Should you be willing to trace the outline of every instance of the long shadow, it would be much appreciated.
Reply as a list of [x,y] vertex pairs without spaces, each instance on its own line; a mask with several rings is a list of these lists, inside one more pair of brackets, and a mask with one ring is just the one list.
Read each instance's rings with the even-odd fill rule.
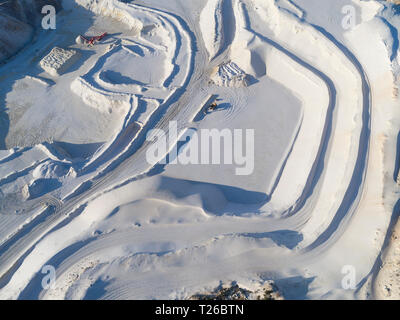
[[223,37],[222,41],[221,46],[214,58],[211,60],[214,60],[224,52],[232,43],[234,39],[236,26],[235,23],[235,17],[233,7],[232,0],[222,0],[222,9],[223,13],[222,22],[223,24],[222,29]]
[[60,153],[66,157],[71,160],[78,160],[82,159],[83,160],[88,158],[92,156],[104,143],[93,143],[79,144],[71,143],[60,141],[54,141],[52,144]]
[[23,79],[27,75],[16,75],[12,74],[8,75],[2,75],[2,72],[7,65],[8,64],[3,64],[5,65],[0,65],[0,80],[1,78],[0,85],[0,150],[5,150],[9,149],[6,143],[6,139],[8,135],[10,128],[10,118],[8,114],[9,109],[7,107],[7,103],[6,99],[8,93],[12,91],[14,84],[19,80]]
[[362,66],[354,54],[341,43],[331,34],[321,27],[315,25],[311,25],[326,37],[339,48],[356,68],[360,75],[362,83],[363,102],[362,123],[362,127],[359,140],[357,157],[352,176],[349,185],[346,190],[344,197],[333,219],[328,227],[306,250],[311,250],[329,239],[346,217],[351,218],[355,211],[361,195],[367,167],[370,142],[370,132],[371,120],[370,116],[371,100],[371,95],[369,83],[367,76]]
[[[120,50],[119,47],[114,47],[114,48],[107,52],[98,59],[93,67],[84,75],[82,77],[92,85],[96,85],[95,84],[93,80],[94,75],[102,69],[108,58],[112,56],[116,51]],[[104,90],[105,89],[99,88],[100,89]]]
[[294,147],[298,138],[300,132],[301,126],[301,122],[299,126],[298,126],[296,134],[291,145],[290,149],[285,158],[280,168],[276,179],[275,180],[270,192],[271,196],[275,191],[278,186],[280,179],[282,176],[287,163],[292,153]]
[[306,278],[299,276],[296,277],[292,277],[274,280],[275,284],[279,290],[282,294],[285,300],[306,300],[309,290],[309,285],[314,281],[315,277]]
[[[157,191],[172,193],[177,199],[182,199],[192,195],[199,195],[202,203],[202,207],[209,213],[215,215],[222,215],[226,214],[233,215],[241,215],[251,211],[255,213],[261,213],[261,209],[264,204],[270,200],[268,194],[254,191],[250,191],[242,188],[225,185],[209,183],[197,181],[161,176],[161,181],[158,186]],[[169,158],[167,164],[157,164],[154,168],[147,173],[145,177],[150,177],[159,175],[164,172],[165,166],[174,159]],[[228,202],[230,204],[238,204],[233,213],[227,206]],[[185,144],[185,142],[180,142],[178,149]],[[240,205],[245,206],[242,209]]]
[[99,278],[90,286],[86,292],[86,293],[82,300],[98,300],[102,298],[107,292],[106,288],[111,285],[113,281],[112,280],[108,281],[102,280],[104,279]]
[[[268,202],[268,195],[264,193],[246,190],[241,188],[225,185],[194,181],[183,179],[179,179],[162,176],[157,191],[171,193],[178,199],[183,199],[192,195],[199,195],[202,203],[202,207],[208,212],[214,215],[221,215],[225,214],[236,215],[240,215],[246,213],[251,209],[255,212],[259,211],[263,203]],[[234,213],[225,206],[229,203],[244,205],[246,208],[241,209],[237,208]]]
[[19,157],[25,152],[26,152],[33,148],[31,147],[28,147],[20,149],[18,151],[14,152],[10,155],[0,160],[0,165],[4,164],[8,162],[18,158]]
[[106,163],[114,158],[116,154],[121,153],[130,141],[134,140],[139,133],[141,129],[141,127],[138,123],[134,121],[130,121],[123,130],[118,133],[118,136],[115,137],[110,145],[102,152],[101,152],[99,156],[85,168],[80,172],[89,172],[93,171],[104,163]]
[[389,28],[391,35],[393,39],[393,43],[392,52],[390,58],[391,62],[392,61],[397,58],[399,47],[399,37],[398,30],[383,17],[380,17],[381,21]]
[[169,21],[169,19],[165,17],[170,23],[170,24],[174,30],[175,36],[176,34],[176,46],[173,61],[172,59],[173,70],[169,76],[164,82],[163,86],[165,87],[169,87],[172,83],[175,77],[179,74],[180,70],[180,66],[177,63],[177,59],[179,55],[179,53],[182,47],[182,41],[181,36],[178,29],[177,28],[173,23]]
[[[339,41],[330,33],[322,27],[313,24],[309,24],[313,27],[327,38],[340,49],[356,68],[359,72],[362,83],[363,99],[362,128],[360,135],[358,152],[355,167],[352,175],[351,180],[341,204],[334,217],[327,229],[312,243],[304,250],[311,250],[317,247],[329,239],[346,217],[351,218],[355,210],[357,200],[359,201],[365,175],[365,170],[368,162],[368,158],[370,139],[370,128],[371,96],[369,82],[365,72],[361,64],[352,52]],[[389,230],[390,230],[397,219],[400,205],[399,201],[395,207]],[[397,174],[399,170],[398,162],[399,152],[397,151],[396,167],[394,173],[394,179],[397,179]],[[393,31],[390,27],[392,35],[397,39],[393,47],[398,48],[398,33]],[[380,255],[375,263],[373,270],[377,269],[381,262]],[[362,280],[358,286],[359,289],[367,280],[369,275]],[[399,134],[397,146],[399,150],[400,136]],[[397,55],[397,51],[392,53],[392,58]],[[389,233],[388,233],[385,240],[385,244],[388,241]],[[302,21],[305,22],[303,17]]]
[[278,231],[259,233],[247,233],[239,234],[242,236],[256,238],[260,239],[267,238],[271,239],[273,241],[278,245],[280,246],[282,245],[288,248],[288,249],[292,249],[296,247],[303,239],[303,235],[302,234],[297,232],[298,231],[286,230],[278,230]]
[[[217,101],[217,99],[218,95],[214,94],[205,102],[205,103],[193,119],[193,122],[198,122],[204,119],[206,115],[212,113],[207,111],[207,110],[209,106],[212,102]],[[221,105],[218,105],[216,109],[214,110],[215,112],[217,108],[221,107]]]
[[[290,208],[287,212],[291,216],[303,208],[307,200],[314,192],[323,173],[324,168],[331,137],[333,124],[334,112],[336,105],[336,89],[334,83],[328,76],[294,54],[274,41],[251,29],[252,32],[261,39],[274,47],[286,55],[299,64],[312,72],[322,80],[326,85],[329,92],[330,100],[325,120],[325,124],[322,135],[319,149],[306,183],[301,195],[295,205]],[[277,179],[279,182],[280,176]],[[283,170],[279,173],[282,174]]]
[[[334,114],[336,103],[336,89],[334,83],[328,76],[288,50],[274,41],[255,31],[251,26],[251,20],[247,11],[243,10],[245,22],[245,29],[257,36],[262,40],[274,47],[302,66],[311,71],[325,83],[329,92],[329,104],[325,120],[325,123],[318,152],[309,174],[301,195],[294,205],[285,212],[286,215],[291,216],[301,210],[318,185],[324,169],[326,156],[329,150],[330,139],[332,132]],[[285,166],[285,163],[280,171],[275,183],[274,188],[278,185]]]
[[[359,73],[362,83],[363,102],[362,125],[359,141],[358,153],[353,173],[348,187],[339,208],[329,226],[313,243],[308,246],[305,250],[312,250],[330,238],[333,233],[337,230],[345,217],[351,218],[355,210],[357,200],[359,200],[362,189],[368,158],[370,139],[370,118],[371,96],[369,82],[363,67],[353,53],[324,28],[310,23],[310,25],[333,43],[348,59],[355,67]],[[317,70],[306,63],[312,69],[310,69],[322,78],[327,84],[331,83],[328,87],[331,91],[334,87],[332,81]],[[297,56],[293,56],[280,46],[272,41],[260,35],[268,42],[292,57],[296,61],[302,64]],[[323,162],[319,162],[318,166],[312,181],[317,181],[315,178],[319,177],[322,173],[323,166]],[[324,151],[321,155],[326,153],[328,142],[327,140],[322,147]],[[312,191],[316,187],[317,183],[315,182],[311,186]],[[305,201],[301,201],[301,206],[304,206]],[[300,209],[296,208],[295,213]],[[329,132],[332,130],[329,127]],[[330,93],[332,98],[332,91]]]
[[118,72],[110,70],[106,70],[106,71],[101,72],[99,76],[104,82],[110,82],[114,84],[118,84],[135,85],[145,86],[145,84],[141,82],[125,76]]
[[[265,193],[253,191],[227,185],[216,184],[168,177],[162,176],[159,190],[172,192],[177,198],[184,198],[191,195],[196,194],[200,195],[202,202],[202,207],[207,211],[215,215],[230,214],[239,215],[254,210],[254,212],[260,212],[261,207],[270,200],[270,196]],[[175,160],[175,157],[168,154],[164,160],[164,164],[159,163],[147,173],[147,177],[155,176],[164,172],[166,166]],[[226,210],[224,203],[226,201],[232,204],[248,205],[246,209],[235,208],[235,213]],[[177,141],[177,154],[182,150],[183,146],[187,144],[190,139],[186,141]]]

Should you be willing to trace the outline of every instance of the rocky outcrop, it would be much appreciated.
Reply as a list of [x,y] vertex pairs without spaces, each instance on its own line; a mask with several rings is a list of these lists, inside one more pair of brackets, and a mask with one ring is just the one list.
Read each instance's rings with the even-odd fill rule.
[[278,289],[275,285],[273,281],[268,281],[262,286],[256,290],[251,291],[247,289],[240,287],[237,283],[233,283],[228,286],[223,285],[212,292],[200,294],[196,294],[190,297],[190,300],[201,300],[205,301],[210,300],[232,300],[230,301],[239,300],[284,300]]

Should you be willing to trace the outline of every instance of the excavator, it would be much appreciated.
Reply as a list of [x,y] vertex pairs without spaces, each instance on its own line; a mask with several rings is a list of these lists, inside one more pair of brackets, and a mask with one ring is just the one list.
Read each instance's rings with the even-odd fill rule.
[[107,37],[107,31],[99,36],[94,36],[90,38],[86,38],[85,36],[81,35],[80,36],[88,46],[92,46],[96,43],[94,42],[101,41],[106,35]]
[[206,114],[207,114],[213,111],[217,108],[217,104],[218,103],[214,102],[213,103],[209,105],[206,109],[204,109],[203,113]]

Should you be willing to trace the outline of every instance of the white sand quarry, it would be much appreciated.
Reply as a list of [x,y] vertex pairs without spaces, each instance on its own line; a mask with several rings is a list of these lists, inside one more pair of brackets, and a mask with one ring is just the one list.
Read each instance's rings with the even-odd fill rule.
[[[0,279],[0,299],[185,299],[197,293],[212,291],[220,284],[235,281],[242,287],[255,291],[272,280],[285,299],[387,299],[400,297],[398,225],[392,235],[398,216],[398,138],[399,31],[400,17],[382,2],[353,0],[244,0],[170,1],[64,0],[56,31],[39,33],[33,42],[0,69],[0,101],[7,109],[0,109]],[[146,141],[146,134],[154,128],[171,135],[171,121],[176,121],[181,135],[188,135],[188,129],[254,130],[254,172],[238,177],[236,164],[203,164],[161,163],[166,156],[172,158],[174,146],[185,152],[193,139],[184,144],[172,135],[169,144],[173,147],[158,156],[159,163],[151,164],[145,155],[155,142]],[[342,28],[342,7],[351,4],[357,11],[357,24],[350,31]],[[109,35],[91,48],[76,40],[77,34],[98,35],[104,32]],[[57,277],[51,288],[42,288],[43,266],[53,266]],[[202,112],[210,100],[219,104],[214,112]]]

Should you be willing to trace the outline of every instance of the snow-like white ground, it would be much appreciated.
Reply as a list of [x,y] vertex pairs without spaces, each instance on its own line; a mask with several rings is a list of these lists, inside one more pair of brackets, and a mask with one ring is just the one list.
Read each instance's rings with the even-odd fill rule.
[[[350,299],[395,298],[400,295],[399,278],[396,268],[400,262],[396,232],[392,234],[398,215],[398,129],[400,125],[398,87],[400,80],[399,35],[400,19],[393,7],[381,1],[341,0],[175,0],[171,1],[63,0],[64,10],[57,15],[57,30],[38,33],[31,44],[0,68],[0,299],[184,299],[232,281],[253,291],[272,279],[286,299]],[[195,140],[189,133],[206,129],[254,130],[254,169],[250,175],[237,175],[237,164],[184,164],[172,161],[175,147],[183,154]],[[145,138],[152,128],[162,130],[169,135],[175,122],[188,140],[185,145],[172,135],[170,148],[160,155],[156,164],[148,162],[147,153],[155,144]],[[40,62],[55,46],[76,53],[75,59],[60,73],[41,69]],[[96,35],[108,32],[106,39],[91,47],[75,41],[78,34]],[[42,286],[48,265],[56,270],[52,288]],[[350,29],[342,26],[349,9],[354,9],[354,24]],[[203,113],[210,100],[219,103],[215,112]],[[169,163],[162,163],[169,153]]]

